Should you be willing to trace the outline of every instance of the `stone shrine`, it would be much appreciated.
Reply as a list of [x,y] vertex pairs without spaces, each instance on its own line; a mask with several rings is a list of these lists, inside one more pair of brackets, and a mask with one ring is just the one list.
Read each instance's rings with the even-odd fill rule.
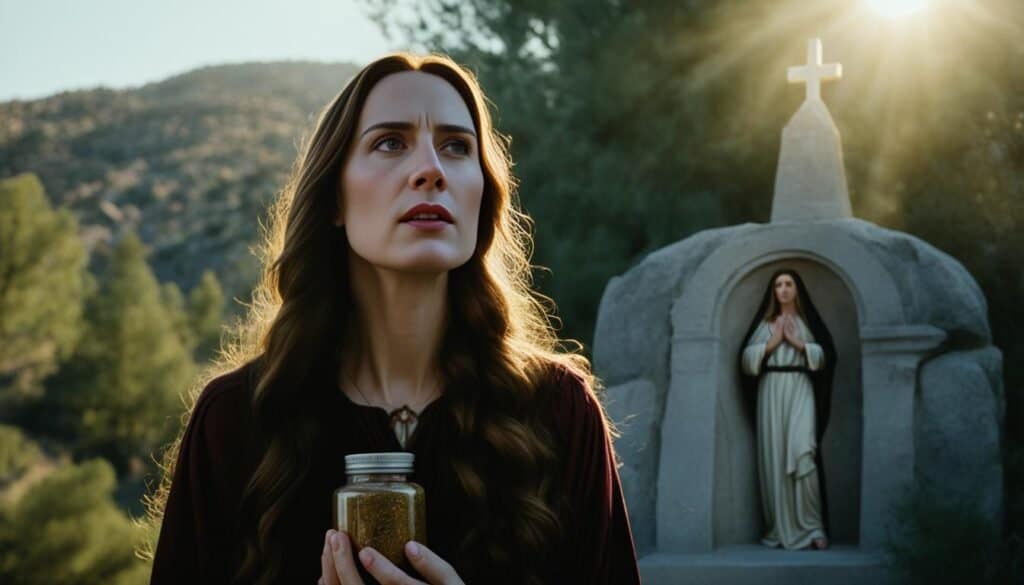
[[[985,297],[961,263],[920,239],[852,217],[839,133],[820,95],[819,82],[841,76],[841,66],[822,64],[820,40],[812,39],[806,67],[790,68],[789,79],[807,83],[806,99],[783,131],[770,224],[752,223],[704,231],[655,252],[608,283],[601,300],[594,339],[594,368],[607,386],[607,407],[622,434],[615,444],[644,581],[647,585],[695,583],[893,583],[882,555],[887,538],[900,533],[892,509],[913,485],[927,484],[945,497],[971,499],[999,531],[1002,522],[1003,484],[1000,456],[1004,407],[1001,352],[992,345]],[[838,355],[829,423],[821,445],[831,521],[828,550],[794,551],[760,546],[764,522],[760,505],[754,428],[742,412],[737,356],[771,272],[784,266],[798,270],[832,334]]]

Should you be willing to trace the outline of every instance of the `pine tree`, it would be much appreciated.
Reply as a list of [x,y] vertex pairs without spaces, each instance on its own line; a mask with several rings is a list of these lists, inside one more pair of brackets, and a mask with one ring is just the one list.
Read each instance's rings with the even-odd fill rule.
[[197,360],[202,361],[208,359],[219,346],[223,315],[224,295],[220,284],[215,274],[208,270],[203,273],[200,281],[190,294],[189,305],[189,315],[192,332],[198,340],[198,347],[196,351]]
[[161,285],[161,301],[182,344],[190,353],[196,349],[197,339],[192,328],[189,316],[186,310],[183,294],[175,282],[169,282]]
[[115,488],[115,474],[108,462],[96,459],[59,469],[35,484],[11,505],[0,507],[0,582],[10,582],[25,585],[99,585],[103,584],[142,585],[148,582],[150,567],[133,556],[133,548],[143,535],[140,527],[132,523],[115,505],[111,497]]
[[68,210],[52,208],[37,177],[30,173],[0,181],[0,413],[12,414],[14,408],[42,393],[42,380],[56,369],[60,360],[68,357],[77,342],[82,326],[82,297],[92,283],[85,269],[87,255],[78,237],[76,220]]
[[123,471],[133,455],[148,459],[153,450],[172,437],[181,408],[181,396],[195,370],[195,364],[175,328],[174,319],[161,301],[161,289],[145,260],[143,245],[134,233],[128,231],[115,247],[98,295],[87,302],[87,343],[81,344],[71,362],[56,377],[48,407],[63,414],[55,423],[66,428],[79,451],[106,457]]
[[29,468],[40,460],[42,456],[39,446],[34,442],[28,439],[20,429],[13,426],[0,424],[0,488],[8,482],[16,479],[20,476]]

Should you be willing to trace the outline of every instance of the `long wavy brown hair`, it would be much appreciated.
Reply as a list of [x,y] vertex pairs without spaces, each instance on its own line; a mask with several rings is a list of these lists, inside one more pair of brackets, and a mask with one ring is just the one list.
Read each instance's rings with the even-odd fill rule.
[[538,564],[561,536],[562,512],[557,487],[556,457],[550,432],[538,419],[536,404],[551,387],[552,367],[560,365],[585,381],[589,393],[601,390],[576,340],[561,340],[556,333],[553,300],[533,290],[531,219],[519,209],[506,138],[493,127],[487,102],[474,75],[445,56],[397,53],[370,63],[323,109],[311,134],[306,137],[289,179],[270,209],[259,252],[264,269],[245,319],[233,324],[215,362],[192,385],[181,431],[163,455],[163,478],[157,490],[146,498],[149,540],[138,551],[151,560],[184,428],[200,392],[213,378],[252,362],[258,364],[251,405],[266,448],[244,494],[240,516],[244,553],[233,582],[271,583],[281,576],[281,552],[274,544],[275,530],[311,465],[311,447],[319,429],[305,410],[309,402],[296,380],[308,380],[313,356],[359,357],[341,351],[347,330],[358,325],[350,289],[345,231],[333,225],[342,168],[367,96],[378,81],[395,72],[420,71],[441,77],[457,90],[469,109],[480,142],[479,157],[485,180],[475,252],[468,262],[450,272],[448,289],[449,317],[441,347],[441,368],[460,442],[451,463],[467,502],[475,508],[477,523],[464,537],[456,559],[448,559],[463,576],[486,575],[520,583],[539,582]]

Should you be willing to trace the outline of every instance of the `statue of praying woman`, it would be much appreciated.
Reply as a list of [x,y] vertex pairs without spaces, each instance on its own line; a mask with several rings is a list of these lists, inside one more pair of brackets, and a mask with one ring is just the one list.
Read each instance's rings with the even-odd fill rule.
[[765,546],[789,549],[828,548],[826,494],[820,446],[828,418],[833,374],[836,362],[836,353],[830,333],[817,311],[798,273],[791,269],[782,269],[772,275],[759,307],[746,333],[739,358],[744,397],[755,422],[759,484],[766,529],[761,541]]

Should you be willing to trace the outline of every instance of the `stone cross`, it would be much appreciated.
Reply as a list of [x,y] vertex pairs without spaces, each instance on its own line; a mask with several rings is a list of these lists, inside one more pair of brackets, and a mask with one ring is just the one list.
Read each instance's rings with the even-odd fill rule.
[[822,64],[822,48],[820,38],[811,38],[808,44],[808,62],[805,66],[787,68],[789,82],[807,82],[806,98],[783,130],[770,222],[828,220],[852,217],[839,133],[820,94],[820,81],[840,78],[842,73],[840,64]]
[[820,82],[837,79],[842,76],[841,63],[822,64],[822,46],[820,38],[813,38],[808,41],[807,64],[803,66],[792,67],[788,68],[788,81],[792,83],[806,82],[806,100],[821,100],[820,93]]

